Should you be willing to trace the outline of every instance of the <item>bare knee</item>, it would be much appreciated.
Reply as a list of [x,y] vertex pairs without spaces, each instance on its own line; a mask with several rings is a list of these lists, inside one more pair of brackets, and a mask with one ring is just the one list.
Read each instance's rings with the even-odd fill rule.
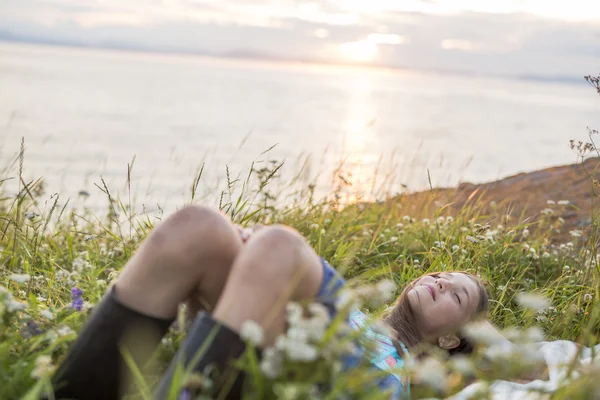
[[281,225],[274,225],[265,228],[255,234],[247,244],[247,248],[243,251],[239,265],[243,271],[237,271],[249,281],[269,282],[273,289],[277,290],[295,282],[298,287],[309,285],[314,286],[313,282],[319,282],[321,278],[321,267],[318,257],[301,234],[289,227]]
[[181,261],[185,264],[193,264],[199,256],[207,257],[206,251],[208,250],[212,253],[235,257],[241,243],[234,226],[229,219],[216,210],[206,206],[191,205],[185,207],[171,215],[163,223],[153,230],[147,240],[148,245],[165,256]]

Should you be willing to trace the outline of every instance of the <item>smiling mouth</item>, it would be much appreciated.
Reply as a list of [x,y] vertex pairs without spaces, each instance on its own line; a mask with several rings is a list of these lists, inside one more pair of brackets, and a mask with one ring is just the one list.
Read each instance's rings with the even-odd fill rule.
[[433,299],[435,302],[435,292],[432,286],[428,284],[424,285],[427,287],[430,292]]

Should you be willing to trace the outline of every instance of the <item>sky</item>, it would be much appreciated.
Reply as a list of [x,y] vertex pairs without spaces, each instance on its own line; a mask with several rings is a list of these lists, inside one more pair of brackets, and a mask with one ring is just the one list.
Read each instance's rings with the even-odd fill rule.
[[194,52],[224,56],[238,56],[334,63],[356,63],[408,68],[513,76],[565,77],[574,79],[600,72],[600,2],[589,0],[322,0],[79,0],[1,0],[0,5],[0,38],[175,52]]

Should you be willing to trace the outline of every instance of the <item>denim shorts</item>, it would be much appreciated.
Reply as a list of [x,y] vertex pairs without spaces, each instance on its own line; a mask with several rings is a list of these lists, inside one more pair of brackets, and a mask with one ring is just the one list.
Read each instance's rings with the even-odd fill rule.
[[322,258],[320,258],[323,271],[323,277],[319,291],[317,295],[317,300],[328,308],[331,318],[333,319],[337,313],[336,308],[336,301],[339,290],[345,285],[345,281],[341,276],[327,261]]

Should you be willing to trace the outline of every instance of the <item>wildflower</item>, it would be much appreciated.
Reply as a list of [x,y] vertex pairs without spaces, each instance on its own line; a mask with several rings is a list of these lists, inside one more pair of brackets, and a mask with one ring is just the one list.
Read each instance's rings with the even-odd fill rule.
[[287,319],[290,324],[293,324],[302,319],[303,313],[302,307],[299,303],[295,302],[290,302],[286,304],[287,315]]
[[360,308],[361,302],[355,291],[347,289],[340,290],[340,292],[335,305],[337,310],[340,310],[350,308],[350,309],[355,308]]
[[524,229],[523,229],[522,233],[522,237],[525,238],[529,237],[530,233],[530,231],[526,228]]
[[319,225],[315,223],[314,223],[310,225],[310,229],[315,230],[319,228]]
[[396,289],[396,286],[393,281],[387,279],[381,281],[376,284],[376,289],[383,303],[384,303],[392,299]]
[[78,258],[74,259],[72,263],[73,268],[77,271],[81,271],[90,269],[92,267],[90,263],[79,256]]
[[547,204],[550,205],[554,205],[557,203],[553,200],[547,200]]
[[563,270],[568,273],[570,270],[570,266],[566,265],[563,267]]
[[304,362],[311,362],[316,360],[318,355],[317,349],[315,346],[300,340],[287,339],[284,345],[285,351],[290,360]]
[[424,218],[422,221],[422,224],[426,226],[430,225],[430,220],[428,218]]
[[30,279],[30,275],[28,274],[13,274],[8,278],[11,280],[18,283],[25,283],[29,281]]
[[36,358],[35,362],[35,366],[31,373],[31,377],[38,380],[44,379],[50,376],[54,369],[51,357],[47,355],[41,355]]
[[325,224],[329,224],[331,221],[331,219],[327,218],[329,219],[325,219],[324,222]]
[[445,242],[441,241],[435,241],[434,243],[434,247],[436,247],[440,249],[444,249],[445,247]]
[[77,287],[73,287],[71,290],[71,297],[72,299],[71,308],[73,308],[77,311],[81,311],[83,306],[83,301],[82,297],[83,291]]
[[323,235],[327,232],[326,231],[325,229],[321,229],[320,234]]
[[82,307],[82,311],[87,312],[94,308],[94,306],[95,305],[87,301],[84,301]]
[[398,237],[397,236],[393,236],[390,238],[390,242],[394,243],[398,241]]
[[241,338],[257,346],[263,343],[264,337],[264,332],[262,327],[256,322],[251,320],[248,320],[243,323],[241,327],[240,334]]
[[406,214],[403,218],[404,223],[410,223],[411,221],[411,217],[407,215]]
[[447,218],[446,216],[446,223],[449,224],[453,223],[454,222],[454,218],[452,216],[448,216]]
[[404,224],[402,223],[397,223],[396,226],[398,229],[402,229],[404,226]]
[[84,237],[84,240],[85,242],[93,240],[98,236],[95,235],[88,235]]
[[473,365],[466,356],[455,356],[451,358],[451,365],[453,369],[457,371],[464,376],[470,376],[474,375],[474,370]]
[[543,215],[550,215],[554,213],[554,210],[550,208],[545,208],[547,209],[543,209],[540,213]]
[[26,218],[31,220],[40,215],[34,212],[25,212],[24,215]]
[[101,288],[105,288],[107,285],[107,284],[106,280],[102,279],[97,279],[97,282],[96,280],[97,285]]
[[21,302],[14,300],[10,300],[7,304],[7,311],[10,312],[15,312],[22,311],[26,310],[28,306],[27,303]]
[[568,233],[573,237],[577,238],[582,236],[582,231],[580,230],[572,230]]
[[37,336],[43,333],[43,331],[36,322],[32,320],[28,320],[25,325],[25,326],[21,331],[22,336],[27,339],[32,337]]
[[446,392],[448,383],[447,380],[447,374],[443,364],[438,360],[429,356],[423,361],[418,363],[412,368],[414,373],[414,380],[419,383],[423,384],[441,392]]
[[479,240],[472,236],[466,236],[466,239],[470,242],[475,244],[479,243]]
[[583,301],[587,303],[592,301],[593,300],[593,296],[589,293],[585,293],[583,297]]
[[518,304],[525,308],[529,308],[535,310],[541,310],[548,307],[549,303],[547,299],[541,295],[530,293],[520,292],[522,293],[517,294],[516,300]]
[[558,205],[569,205],[570,203],[570,201],[568,200],[560,200],[559,202],[558,200]]
[[263,357],[260,364],[260,368],[263,373],[266,377],[270,379],[274,379],[278,377],[281,373],[283,365],[283,358],[282,354],[273,347],[270,347],[265,349],[263,353]]
[[477,342],[489,345],[499,344],[504,342],[505,339],[494,330],[489,324],[484,321],[479,321],[475,322],[472,322],[466,325],[464,329],[464,332],[467,337]]
[[451,249],[452,249],[453,253],[454,252],[460,249],[460,246],[458,245],[453,245]]
[[46,310],[41,311],[40,314],[43,317],[48,320],[53,320],[54,318],[54,317],[53,313],[49,310],[46,309]]
[[61,337],[67,336],[75,333],[71,328],[67,326],[64,326],[59,328],[58,327],[57,332],[58,336]]
[[465,233],[469,231],[469,228],[468,227],[464,227],[464,226],[460,228],[461,232],[465,232]]

